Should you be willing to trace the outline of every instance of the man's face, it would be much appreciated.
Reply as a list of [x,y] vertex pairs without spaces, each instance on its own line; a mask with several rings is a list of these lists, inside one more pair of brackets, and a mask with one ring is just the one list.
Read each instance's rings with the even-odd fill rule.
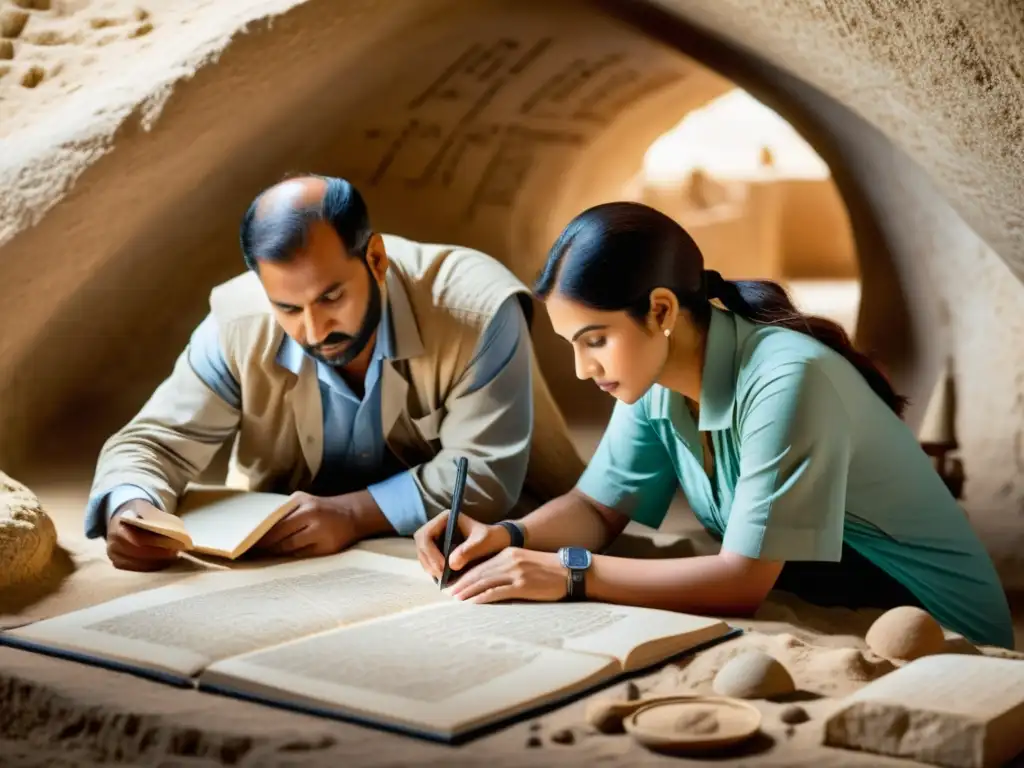
[[259,276],[283,329],[311,355],[330,365],[342,367],[371,354],[382,309],[381,288],[387,269],[387,259],[380,236],[371,237],[365,262],[357,256],[349,256],[333,228],[327,222],[317,221],[309,226],[306,248],[286,263],[260,262]]

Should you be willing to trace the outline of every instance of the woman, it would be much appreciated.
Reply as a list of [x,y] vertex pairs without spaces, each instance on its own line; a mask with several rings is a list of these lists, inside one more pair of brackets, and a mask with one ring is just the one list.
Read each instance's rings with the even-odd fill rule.
[[[462,516],[459,525],[467,540],[450,555],[453,570],[466,569],[449,592],[472,601],[586,599],[717,615],[752,614],[773,588],[790,590],[813,602],[857,606],[922,605],[944,625],[977,643],[1014,647],[1009,607],[992,562],[965,516],[900,416],[904,403],[878,369],[854,348],[836,323],[799,314],[779,286],[769,282],[731,282],[704,268],[700,249],[678,224],[648,206],[621,202],[596,206],[575,217],[556,241],[534,290],[545,303],[555,331],[573,346],[578,377],[591,380],[618,400],[603,438],[576,488],[515,522],[488,526]],[[719,555],[675,559],[640,560],[588,554],[606,549],[631,519],[655,528],[661,523],[678,485],[704,528],[722,542]],[[443,563],[434,541],[443,532],[447,514],[428,522],[416,535],[420,561],[428,572],[439,576]]]

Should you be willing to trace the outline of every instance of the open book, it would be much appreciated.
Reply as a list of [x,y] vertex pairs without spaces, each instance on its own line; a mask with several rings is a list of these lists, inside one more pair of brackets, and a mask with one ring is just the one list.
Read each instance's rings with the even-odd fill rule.
[[156,509],[145,515],[122,514],[122,522],[180,541],[190,552],[235,559],[247,551],[280,520],[298,506],[287,495],[252,492],[226,488],[194,486],[188,489],[180,501],[176,515]]
[[721,620],[669,612],[596,603],[505,603],[475,606],[444,595],[415,560],[355,548],[339,555],[256,568],[213,572],[1,633],[2,643],[315,714],[338,717],[442,741],[459,741],[496,725],[736,633]]

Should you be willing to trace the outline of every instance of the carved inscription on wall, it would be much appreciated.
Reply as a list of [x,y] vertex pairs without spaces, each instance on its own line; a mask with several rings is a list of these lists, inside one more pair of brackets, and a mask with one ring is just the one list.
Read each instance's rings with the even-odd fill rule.
[[373,161],[363,163],[369,187],[397,183],[411,189],[465,190],[464,216],[471,219],[482,206],[509,207],[527,176],[550,153],[581,147],[634,101],[682,77],[681,69],[671,63],[654,67],[649,55],[642,57],[630,51],[577,52],[572,41],[545,36],[532,39],[506,37],[474,42],[455,52],[398,110],[388,110],[388,116],[363,133]]

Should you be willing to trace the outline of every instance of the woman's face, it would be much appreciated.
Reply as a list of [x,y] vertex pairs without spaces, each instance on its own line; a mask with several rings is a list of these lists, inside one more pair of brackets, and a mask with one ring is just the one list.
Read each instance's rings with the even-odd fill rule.
[[582,380],[591,379],[602,389],[627,404],[635,403],[656,381],[666,361],[668,350],[668,339],[653,320],[643,326],[623,311],[608,312],[592,309],[566,298],[556,291],[548,297],[545,304],[555,332],[572,345],[577,377]]

